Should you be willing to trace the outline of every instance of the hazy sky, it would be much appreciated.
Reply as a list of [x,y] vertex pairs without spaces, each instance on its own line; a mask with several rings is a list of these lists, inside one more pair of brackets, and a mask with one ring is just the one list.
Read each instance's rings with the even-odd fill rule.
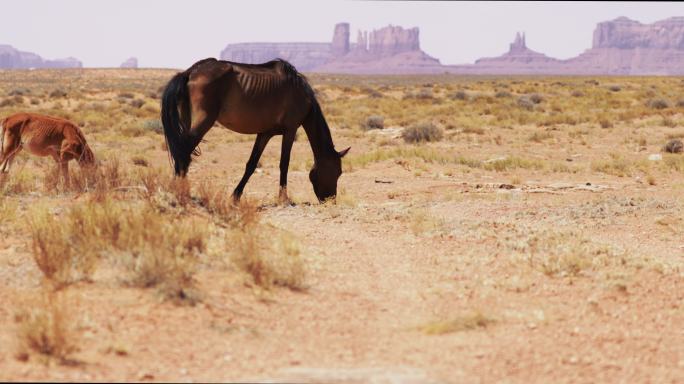
[[3,17],[0,23],[0,43],[9,44],[21,50],[34,52],[50,59],[73,56],[81,60],[86,67],[115,67],[132,55],[138,58],[140,66],[183,68],[204,57],[218,57],[226,44],[241,42],[285,42],[330,41],[335,23],[345,21],[351,24],[352,42],[356,39],[357,30],[378,29],[389,24],[420,28],[420,40],[422,49],[445,64],[473,63],[476,58],[499,55],[505,52],[517,31],[525,31],[529,48],[559,59],[572,57],[590,47],[596,23],[624,16],[646,23],[674,16],[684,16],[684,2],[650,3],[591,2],[579,3],[507,2],[415,2],[317,1],[112,0],[6,0],[0,2]]

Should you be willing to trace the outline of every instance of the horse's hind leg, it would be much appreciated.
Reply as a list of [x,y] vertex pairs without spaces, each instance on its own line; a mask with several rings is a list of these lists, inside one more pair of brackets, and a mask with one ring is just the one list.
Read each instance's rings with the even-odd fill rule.
[[290,204],[290,200],[287,193],[287,179],[291,152],[297,129],[297,128],[286,130],[283,136],[281,151],[280,168],[280,178],[279,201],[282,204]]
[[259,133],[256,138],[252,152],[246,166],[245,172],[237,187],[235,189],[233,193],[233,198],[235,201],[239,200],[243,192],[244,188],[250,177],[254,172],[258,164],[258,162],[269,140],[273,137],[274,133]]

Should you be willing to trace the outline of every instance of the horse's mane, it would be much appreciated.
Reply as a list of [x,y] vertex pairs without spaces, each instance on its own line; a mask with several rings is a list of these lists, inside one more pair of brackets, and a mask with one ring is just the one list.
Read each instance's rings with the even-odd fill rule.
[[308,81],[307,77],[301,73],[292,65],[288,61],[281,59],[276,59],[275,61],[280,62],[288,80],[303,90],[311,102],[312,108],[310,113],[314,114],[315,121],[318,128],[318,143],[323,150],[328,154],[333,154],[337,155],[333,142],[331,132],[322,112],[320,105],[317,99],[315,91]]

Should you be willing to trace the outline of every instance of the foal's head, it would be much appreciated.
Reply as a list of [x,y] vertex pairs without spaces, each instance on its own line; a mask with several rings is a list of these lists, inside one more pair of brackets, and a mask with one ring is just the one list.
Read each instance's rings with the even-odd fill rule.
[[309,178],[313,186],[314,191],[319,201],[322,202],[328,199],[336,197],[337,191],[337,183],[338,179],[342,173],[341,160],[347,153],[350,148],[348,148],[340,152],[335,152],[332,154],[316,161],[309,174]]
[[94,167],[96,164],[95,156],[90,148],[87,144],[83,144],[81,155],[78,158],[78,162],[81,167]]

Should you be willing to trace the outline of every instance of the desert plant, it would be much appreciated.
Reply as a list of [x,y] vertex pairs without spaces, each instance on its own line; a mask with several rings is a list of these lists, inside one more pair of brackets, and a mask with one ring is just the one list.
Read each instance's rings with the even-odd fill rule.
[[292,235],[285,233],[272,234],[273,229],[254,223],[252,223],[233,233],[231,241],[235,248],[232,259],[237,267],[248,274],[256,285],[267,290],[275,286],[281,286],[296,290],[302,289],[305,273],[304,265],[298,243]]
[[63,226],[53,218],[51,214],[45,210],[41,210],[32,214],[29,218],[28,224],[30,229],[33,258],[36,264],[46,278],[51,281],[57,286],[63,286],[72,282],[72,267],[74,267],[74,255],[71,244]]
[[650,108],[657,109],[662,109],[669,108],[669,106],[670,106],[668,101],[664,99],[653,99],[649,100],[648,105]]
[[442,129],[438,127],[431,123],[419,123],[407,128],[402,131],[402,137],[405,141],[409,143],[430,142],[438,141],[442,140],[444,134]]
[[485,328],[497,322],[494,318],[485,315],[479,311],[474,311],[472,312],[457,316],[447,320],[436,321],[425,325],[421,327],[421,330],[428,335],[438,335],[456,332],[472,330],[480,328]]
[[534,104],[536,104],[527,96],[520,96],[517,101],[517,105],[522,108],[526,110],[531,110],[534,108]]
[[143,123],[143,128],[146,130],[152,131],[158,134],[162,134],[163,132],[163,126],[160,119],[151,119],[149,120],[145,120]]
[[529,95],[529,99],[535,104],[540,104],[544,99],[542,95],[535,93]]
[[17,327],[18,350],[16,356],[19,360],[26,361],[33,354],[50,359],[55,359],[62,364],[71,364],[75,361],[70,358],[71,354],[77,350],[78,340],[77,336],[73,329],[73,322],[70,311],[63,293],[59,293],[49,290],[44,290],[39,300],[28,303],[26,308],[14,314]]
[[56,89],[51,92],[50,91],[49,97],[52,98],[63,98],[67,97],[67,92],[62,89]]
[[680,153],[684,151],[684,145],[681,140],[677,139],[673,139],[668,142],[663,148],[665,152],[672,153]]
[[136,108],[141,108],[145,103],[145,101],[141,99],[132,99],[129,104],[133,107]]
[[382,116],[376,115],[372,115],[367,118],[363,127],[366,130],[379,129],[383,129],[384,127],[384,117]]
[[466,100],[468,97],[467,93],[464,91],[460,90],[455,92],[450,95],[450,98],[454,100]]

